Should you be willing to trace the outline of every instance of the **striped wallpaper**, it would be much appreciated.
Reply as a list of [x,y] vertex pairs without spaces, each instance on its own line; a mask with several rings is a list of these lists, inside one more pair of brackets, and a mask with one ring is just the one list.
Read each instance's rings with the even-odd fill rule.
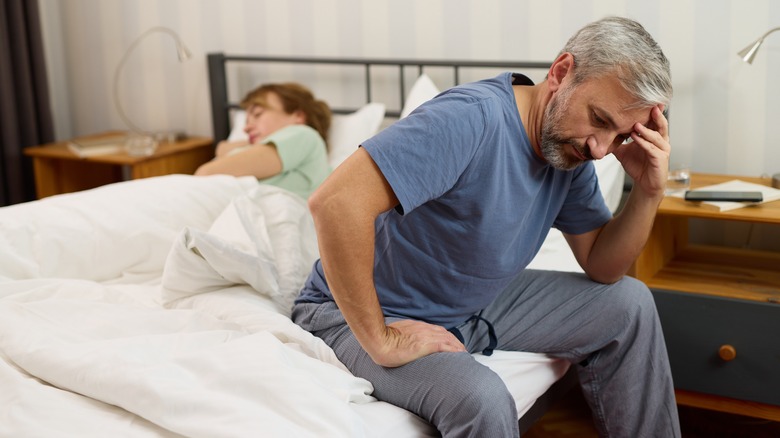
[[[176,30],[195,57],[184,65],[177,62],[168,35],[152,34],[131,53],[119,82],[124,110],[135,123],[152,131],[179,130],[198,135],[211,135],[205,54],[213,51],[240,54],[504,60],[552,60],[568,37],[583,24],[607,15],[622,15],[637,19],[657,38],[671,61],[676,94],[671,110],[672,161],[690,164],[695,171],[729,173],[756,176],[780,172],[780,65],[780,32],[769,37],[751,66],[742,62],[735,53],[772,27],[780,26],[780,2],[767,0],[66,0],[40,0],[57,135],[59,139],[111,129],[126,128],[113,106],[112,87],[115,68],[128,46],[148,28],[162,25]],[[363,92],[342,81],[323,93],[327,99],[348,99]],[[252,80],[237,73],[240,87],[253,87]],[[280,79],[292,79],[282,70],[273,72]]]

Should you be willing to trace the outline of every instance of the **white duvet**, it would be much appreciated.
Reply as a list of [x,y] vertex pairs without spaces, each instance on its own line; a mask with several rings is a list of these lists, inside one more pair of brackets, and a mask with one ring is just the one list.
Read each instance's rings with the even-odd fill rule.
[[[289,321],[289,306],[317,257],[316,238],[303,200],[274,187],[258,185],[254,179],[217,176],[207,178],[176,175],[127,182],[0,209],[0,437],[75,436],[187,436],[192,437],[297,436],[436,436],[435,431],[417,416],[372,398],[372,384],[351,375],[324,343]],[[567,364],[534,354],[497,352],[490,358],[476,356],[503,376],[518,401],[519,416],[567,369]]]

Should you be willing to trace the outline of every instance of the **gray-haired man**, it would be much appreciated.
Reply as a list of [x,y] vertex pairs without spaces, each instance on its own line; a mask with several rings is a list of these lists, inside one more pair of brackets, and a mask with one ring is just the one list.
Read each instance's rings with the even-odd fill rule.
[[[524,76],[510,73],[448,90],[362,145],[309,199],[322,254],[294,307],[293,320],[328,343],[352,372],[373,382],[376,397],[415,412],[435,425],[444,436],[517,436],[515,405],[502,380],[467,353],[495,349],[542,352],[571,361],[576,367],[598,429],[603,436],[672,437],[680,435],[672,382],[663,336],[651,294],[643,284],[624,275],[644,245],[663,194],[670,151],[667,121],[662,112],[671,100],[672,89],[668,61],[650,35],[635,21],[612,17],[592,23],[575,34],[551,66],[546,80],[536,85]],[[613,218],[602,199],[591,160],[614,153],[635,185],[621,213]],[[552,226],[562,231],[586,275],[525,270]]]

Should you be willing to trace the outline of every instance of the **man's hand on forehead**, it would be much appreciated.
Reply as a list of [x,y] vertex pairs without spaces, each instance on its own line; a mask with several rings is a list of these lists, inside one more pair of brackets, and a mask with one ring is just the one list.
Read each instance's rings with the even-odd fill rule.
[[649,108],[649,118],[647,123],[638,122],[647,128],[656,131],[660,129],[659,120],[656,120],[653,112],[655,108],[658,108],[660,114],[665,120],[666,116],[666,112],[665,114],[666,109],[665,105],[660,104],[653,107]]
[[646,123],[642,121],[637,121],[634,125],[634,129],[633,134],[639,135],[641,138],[642,134],[637,129],[637,125],[641,125],[648,129],[652,129],[653,131],[657,131],[661,129],[660,120],[653,116],[653,111],[657,108],[664,120],[666,119],[666,114],[662,113],[665,111],[665,106],[661,104],[649,108],[649,117]]

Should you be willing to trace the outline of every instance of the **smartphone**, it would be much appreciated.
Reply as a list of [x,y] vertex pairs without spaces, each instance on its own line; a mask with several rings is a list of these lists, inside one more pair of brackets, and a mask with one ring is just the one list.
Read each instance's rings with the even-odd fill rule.
[[717,201],[740,202],[763,202],[763,194],[759,191],[718,191],[694,190],[685,192],[685,200],[692,201]]

